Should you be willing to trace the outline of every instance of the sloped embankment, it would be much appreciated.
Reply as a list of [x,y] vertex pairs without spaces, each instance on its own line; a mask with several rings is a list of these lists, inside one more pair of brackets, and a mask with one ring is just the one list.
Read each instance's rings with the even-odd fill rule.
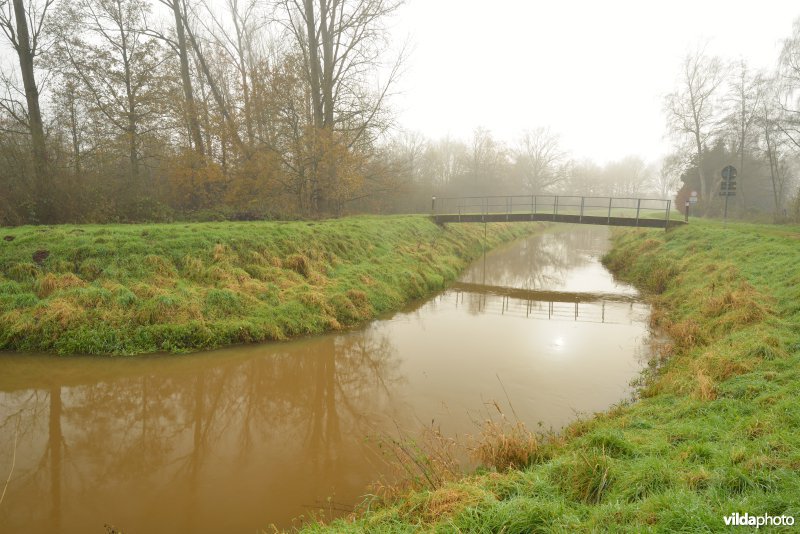
[[[453,225],[443,228],[420,216],[358,217],[316,222],[269,222],[61,226],[0,229],[0,350],[95,354],[131,354],[164,351],[181,352],[241,343],[284,339],[352,326],[440,289],[483,250],[484,225]],[[493,246],[539,229],[535,224],[494,225],[488,225],[487,244]]]
[[308,530],[352,531],[533,532],[639,532],[646,531],[715,532],[725,529],[724,517],[733,513],[800,517],[800,371],[800,235],[797,228],[730,224],[727,230],[717,224],[698,221],[672,232],[632,230],[618,232],[605,263],[619,275],[651,293],[654,305],[653,324],[670,335],[671,342],[661,347],[642,380],[641,399],[573,425],[541,446],[526,469],[483,473],[410,494],[389,503],[370,502],[370,511],[330,525],[307,525]]

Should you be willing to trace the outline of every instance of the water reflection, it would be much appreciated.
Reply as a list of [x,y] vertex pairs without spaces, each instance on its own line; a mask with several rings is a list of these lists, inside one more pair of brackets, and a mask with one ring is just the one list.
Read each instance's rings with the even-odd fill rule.
[[490,286],[509,287],[524,289],[546,289],[550,291],[565,291],[636,295],[635,289],[625,284],[617,283],[602,266],[599,261],[600,257],[608,247],[608,230],[604,227],[587,227],[583,226],[566,231],[561,227],[554,232],[529,237],[490,251],[485,260],[476,262],[458,279],[463,282],[476,283]]
[[528,424],[558,428],[582,412],[601,410],[625,397],[641,365],[636,354],[644,347],[646,307],[634,299],[635,290],[615,282],[596,260],[607,245],[605,229],[592,228],[537,236],[490,253],[465,273],[457,287],[365,329],[286,343],[241,347],[188,356],[160,356],[115,359],[6,355],[0,358],[0,478],[10,471],[15,434],[18,442],[13,478],[0,509],[0,531],[103,532],[105,522],[132,532],[194,532],[255,531],[271,523],[285,528],[297,517],[321,505],[332,512],[357,502],[385,467],[367,437],[435,422],[451,435],[472,433],[487,400],[511,397],[515,410]]
[[[362,440],[390,419],[402,418],[392,404],[392,392],[401,381],[397,373],[398,359],[387,337],[372,328],[354,335],[330,336],[307,342],[236,349],[191,357],[165,357],[128,360],[7,356],[0,360],[0,411],[3,415],[0,470],[8,472],[16,425],[20,422],[14,478],[0,512],[0,522],[12,531],[59,530],[63,524],[66,531],[102,531],[104,521],[135,531],[221,531],[227,528],[254,529],[271,521],[284,524],[331,496],[353,503],[376,472],[374,451]],[[244,500],[253,510],[246,519],[231,511],[240,508]],[[47,374],[30,373],[30,366],[48,369]]]

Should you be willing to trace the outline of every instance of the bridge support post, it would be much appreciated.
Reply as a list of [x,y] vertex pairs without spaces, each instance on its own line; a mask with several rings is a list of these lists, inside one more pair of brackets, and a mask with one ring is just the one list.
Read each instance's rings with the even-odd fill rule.
[[641,203],[641,199],[638,199],[637,202],[636,222],[636,224],[637,228],[639,225],[639,220]]
[[609,197],[608,216],[607,224],[611,225],[610,224],[610,221],[612,208],[612,204],[613,198],[611,197]]
[[582,219],[584,211],[584,207],[585,199],[584,197],[581,197],[580,213],[579,218],[579,222],[582,223]]
[[665,221],[665,231],[669,229],[670,216],[671,206],[671,199],[668,199],[667,202],[666,214]]

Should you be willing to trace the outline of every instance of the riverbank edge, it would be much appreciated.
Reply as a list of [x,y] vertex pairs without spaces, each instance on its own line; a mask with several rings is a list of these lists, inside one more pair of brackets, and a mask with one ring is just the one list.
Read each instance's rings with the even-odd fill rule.
[[358,216],[324,221],[109,225],[67,225],[0,229],[0,350],[65,354],[112,355],[198,351],[245,343],[277,341],[354,327],[445,288],[485,247],[492,247],[541,230],[544,224],[465,224],[437,226],[426,216]]
[[697,220],[689,226],[671,231],[615,230],[612,249],[603,260],[610,271],[646,292],[653,307],[651,325],[671,340],[660,344],[639,383],[639,399],[574,423],[544,441],[528,468],[497,473],[486,471],[421,491],[412,492],[389,504],[371,497],[355,515],[329,524],[308,524],[303,531],[361,532],[450,531],[476,532],[717,531],[725,528],[724,518],[732,513],[800,518],[800,414],[795,403],[800,391],[800,343],[796,332],[800,317],[800,253],[797,246],[798,228],[728,223],[727,230],[717,223]]

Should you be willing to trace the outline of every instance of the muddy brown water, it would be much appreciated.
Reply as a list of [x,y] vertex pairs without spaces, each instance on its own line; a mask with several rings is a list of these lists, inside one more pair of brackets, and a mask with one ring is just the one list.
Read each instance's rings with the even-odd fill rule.
[[608,246],[608,230],[601,227],[577,227],[523,239],[490,252],[470,267],[450,289],[426,301],[357,330],[290,342],[238,347],[192,355],[125,358],[54,357],[0,354],[0,493],[10,472],[11,477],[0,506],[0,532],[103,533],[113,526],[127,534],[171,532],[256,532],[273,524],[286,529],[316,509],[335,514],[351,508],[388,469],[375,444],[377,436],[410,433],[431,424],[464,441],[493,410],[492,400],[512,409],[529,427],[558,429],[581,414],[592,414],[628,397],[648,353],[647,306],[638,300],[635,288],[615,281],[598,260]]

